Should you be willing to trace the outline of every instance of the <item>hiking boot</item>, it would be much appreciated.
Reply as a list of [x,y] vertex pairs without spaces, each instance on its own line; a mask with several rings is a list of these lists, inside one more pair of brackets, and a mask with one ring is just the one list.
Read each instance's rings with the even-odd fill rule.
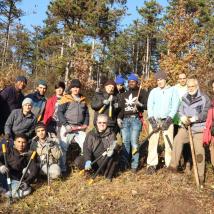
[[184,172],[188,175],[191,175],[191,166],[190,162],[187,162],[186,165]]
[[149,166],[147,169],[147,174],[150,175],[154,174],[156,171],[156,170],[155,166]]
[[167,169],[169,172],[174,173],[178,173],[177,168],[175,168],[171,166],[170,165]]
[[134,175],[135,174],[137,173],[137,168],[132,168],[131,171]]

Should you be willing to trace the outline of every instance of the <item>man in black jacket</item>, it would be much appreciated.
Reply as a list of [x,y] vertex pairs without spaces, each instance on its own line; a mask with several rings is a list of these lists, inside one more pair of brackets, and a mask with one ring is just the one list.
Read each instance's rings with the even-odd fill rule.
[[[125,154],[129,159],[130,153],[132,153],[132,157],[131,166],[133,172],[136,172],[138,167],[139,157],[139,153],[137,152],[138,148],[138,142],[140,134],[142,128],[142,124],[139,115],[139,113],[143,113],[143,112],[147,107],[147,92],[144,90],[140,90],[140,94],[139,91],[138,82],[138,78],[135,74],[131,73],[128,77],[128,84],[129,90],[122,95],[121,100],[121,110],[118,116],[117,122],[119,127],[121,128],[121,130],[123,141],[125,148]],[[132,148],[132,152],[130,152],[131,150]]]
[[4,126],[6,121],[12,110],[21,108],[22,104],[23,99],[24,101],[24,96],[22,92],[22,90],[26,87],[27,83],[27,81],[26,77],[22,76],[18,76],[14,85],[15,86],[9,86],[3,89],[0,93],[0,104],[1,108],[0,113],[0,134],[4,133]]
[[[26,149],[27,147],[27,139],[25,135],[23,134],[18,134],[20,135],[16,135],[13,148],[9,147],[7,149],[6,156],[8,167],[5,166],[4,157],[2,151],[0,154],[0,182],[2,185],[4,189],[8,190],[8,188],[5,175],[8,171],[10,177],[12,181],[12,192],[14,192],[18,184],[18,182],[22,176],[29,161],[30,157],[30,155]],[[20,196],[24,196],[31,193],[31,189],[29,185],[34,181],[38,174],[39,170],[39,169],[34,159],[32,161],[28,170],[24,178],[22,186],[19,192]]]
[[117,118],[119,111],[119,107],[118,98],[119,97],[115,96],[116,85],[114,81],[112,80],[108,80],[104,85],[104,89],[100,92],[96,92],[96,93],[92,100],[91,106],[94,111],[95,111],[94,116],[94,125],[96,125],[97,115],[100,114],[104,114],[108,116],[108,127],[113,131],[116,133],[119,131],[117,124]]
[[[83,150],[83,154],[85,165],[85,170],[89,170],[93,169],[95,170],[99,167],[100,167],[104,160],[108,159],[106,163],[103,167],[101,171],[102,174],[106,177],[110,179],[115,175],[118,161],[118,155],[116,151],[114,151],[114,149],[116,145],[116,140],[114,132],[112,132],[110,128],[107,127],[108,119],[107,115],[101,114],[97,116],[97,120],[95,128],[87,134],[84,144]],[[91,167],[92,160],[93,161],[102,155],[105,151],[107,153]]]

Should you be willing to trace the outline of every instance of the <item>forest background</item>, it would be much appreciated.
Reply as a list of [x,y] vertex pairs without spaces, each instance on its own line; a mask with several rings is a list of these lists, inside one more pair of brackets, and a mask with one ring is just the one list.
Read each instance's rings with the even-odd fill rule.
[[194,76],[198,78],[203,88],[207,87],[214,73],[214,0],[169,0],[168,5],[164,7],[154,0],[145,0],[142,7],[136,8],[137,18],[125,27],[121,24],[128,15],[127,0],[77,0],[51,0],[47,8],[46,17],[42,26],[34,25],[29,29],[20,21],[27,13],[21,9],[22,0],[0,0],[0,88],[4,87],[12,82],[17,74],[27,74],[31,89],[35,88],[38,79],[45,79],[49,84],[49,91],[52,91],[54,83],[58,80],[68,81],[73,78],[79,78],[82,82],[85,89],[89,91],[99,86],[108,78],[113,78],[120,73],[125,77],[132,72],[137,73],[143,80],[143,87],[154,86],[153,73],[163,69],[169,74],[169,84],[175,84],[178,72],[184,72],[189,76]]

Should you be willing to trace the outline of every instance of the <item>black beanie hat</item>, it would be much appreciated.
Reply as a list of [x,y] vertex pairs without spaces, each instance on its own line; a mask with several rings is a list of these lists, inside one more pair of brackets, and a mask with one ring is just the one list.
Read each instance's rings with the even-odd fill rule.
[[75,87],[80,88],[81,88],[81,81],[80,83],[79,79],[73,79],[70,84],[70,89]]
[[116,86],[116,84],[114,80],[107,80],[105,84],[104,85],[104,86],[113,85],[115,88]]

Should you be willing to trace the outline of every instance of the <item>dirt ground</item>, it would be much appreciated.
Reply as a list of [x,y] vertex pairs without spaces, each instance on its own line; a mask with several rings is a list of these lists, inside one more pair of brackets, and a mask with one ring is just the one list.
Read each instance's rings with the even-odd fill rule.
[[214,213],[214,191],[211,187],[214,182],[214,177],[210,168],[208,174],[207,183],[203,190],[197,190],[195,184],[194,179],[191,175],[181,174],[175,174],[169,173],[165,168],[161,169],[154,175],[146,175],[146,171],[144,167],[136,175],[128,171],[115,178],[112,182],[101,177],[97,177],[93,184],[89,184],[90,179],[86,175],[75,172],[66,179],[62,181],[56,181],[52,182],[50,191],[46,184],[41,185],[33,194],[9,206],[5,200],[1,199],[0,206],[0,213],[74,213],[103,214],[128,213],[133,214],[152,213],[169,214],[167,213],[182,214],[193,214],[197,213],[204,214],[209,214]]

